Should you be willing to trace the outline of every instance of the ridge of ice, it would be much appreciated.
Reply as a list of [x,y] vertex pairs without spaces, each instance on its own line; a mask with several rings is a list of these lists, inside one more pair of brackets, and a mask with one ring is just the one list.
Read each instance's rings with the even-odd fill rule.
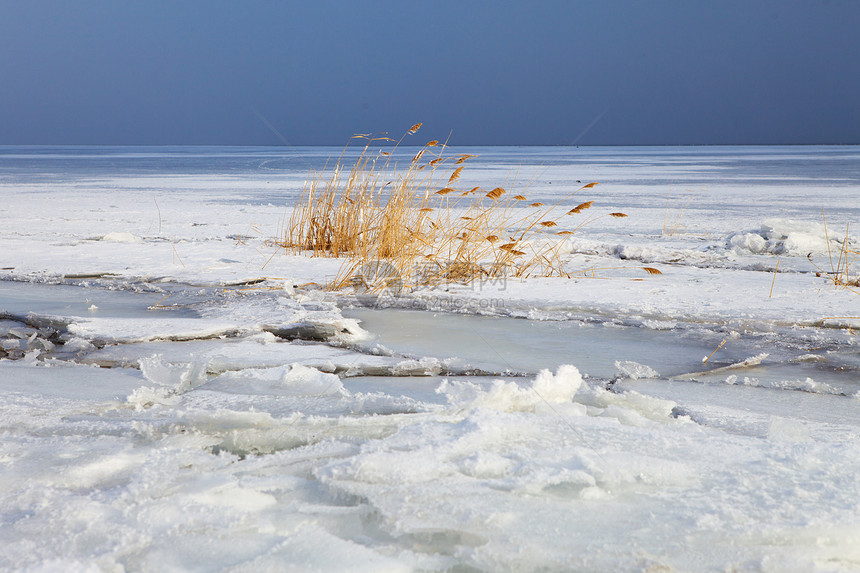
[[619,376],[633,380],[644,378],[655,378],[659,377],[659,373],[649,366],[632,361],[626,361],[616,360],[614,364]]
[[[827,228],[823,222],[800,221],[788,219],[773,218],[764,220],[759,231],[740,231],[732,233],[726,238],[726,247],[738,253],[767,254],[791,256],[805,256],[809,253],[825,253],[829,250],[838,252],[846,238],[844,234],[833,228]],[[858,239],[854,237],[848,237],[849,241],[856,243]]]
[[141,243],[143,240],[139,237],[129,232],[110,232],[101,236],[98,240],[117,243]]
[[444,394],[450,405],[460,408],[471,408],[480,407],[509,412],[516,411],[534,411],[539,404],[560,404],[571,401],[584,382],[577,368],[571,365],[561,365],[555,375],[546,369],[540,371],[529,387],[523,387],[515,382],[506,382],[502,380],[495,380],[489,389],[485,389],[472,382],[445,379],[437,389],[437,393]]

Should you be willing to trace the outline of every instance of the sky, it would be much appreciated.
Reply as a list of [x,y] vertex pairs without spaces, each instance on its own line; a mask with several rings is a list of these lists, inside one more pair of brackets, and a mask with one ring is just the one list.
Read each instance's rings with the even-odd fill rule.
[[0,144],[342,145],[355,133],[386,133],[399,137],[414,123],[423,122],[422,135],[460,145],[860,144],[860,0],[738,0],[400,1],[93,1],[0,0]]

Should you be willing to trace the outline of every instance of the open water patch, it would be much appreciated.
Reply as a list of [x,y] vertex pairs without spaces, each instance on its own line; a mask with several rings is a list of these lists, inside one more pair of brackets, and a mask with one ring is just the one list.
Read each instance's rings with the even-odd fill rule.
[[373,334],[374,342],[387,350],[408,356],[438,358],[466,370],[470,368],[510,374],[532,374],[546,368],[554,369],[563,364],[574,364],[586,375],[608,381],[622,379],[683,379],[689,382],[721,382],[726,386],[747,385],[782,390],[816,391],[823,388],[829,393],[853,396],[860,390],[860,368],[855,361],[860,352],[857,348],[807,349],[777,335],[742,335],[700,325],[679,326],[667,330],[574,320],[549,321],[390,309],[351,308],[343,311],[344,316],[360,320],[361,327]]
[[377,343],[398,353],[443,358],[455,357],[470,366],[491,371],[533,373],[545,368],[553,369],[563,364],[573,364],[592,377],[611,379],[620,373],[616,362],[643,364],[663,376],[670,376],[701,368],[701,357],[712,352],[714,346],[710,340],[690,336],[686,333],[571,321],[548,321],[386,309],[348,309],[343,312],[344,316],[359,319],[363,328],[373,334]]
[[[11,281],[0,281],[0,312],[16,316],[36,315],[81,318],[102,318],[145,319],[154,316],[151,308],[160,303],[166,296],[161,293],[141,293],[128,290],[112,290],[85,286],[59,285]],[[182,308],[162,307],[171,309],[172,315],[192,318],[199,315],[194,310]]]

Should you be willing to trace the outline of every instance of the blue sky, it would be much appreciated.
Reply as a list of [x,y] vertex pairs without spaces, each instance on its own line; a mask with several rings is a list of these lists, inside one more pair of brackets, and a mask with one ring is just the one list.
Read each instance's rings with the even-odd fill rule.
[[358,131],[400,134],[415,122],[424,122],[423,134],[458,144],[583,145],[860,143],[860,0],[748,0],[446,1],[176,1],[0,1],[0,144],[161,144],[340,145]]

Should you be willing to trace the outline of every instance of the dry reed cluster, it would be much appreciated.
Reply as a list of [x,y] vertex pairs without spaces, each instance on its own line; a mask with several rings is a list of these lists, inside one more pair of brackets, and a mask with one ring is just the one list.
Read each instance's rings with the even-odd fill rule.
[[[366,143],[352,167],[345,166],[343,153],[328,177],[312,172],[299,203],[294,209],[281,246],[292,252],[302,252],[317,256],[348,258],[331,288],[338,289],[351,285],[368,290],[384,289],[393,279],[405,288],[506,277],[569,276],[562,267],[563,238],[600,217],[624,218],[624,213],[612,212],[578,221],[568,219],[591,208],[594,201],[585,201],[572,208],[561,206],[578,192],[598,184],[586,184],[552,205],[528,201],[524,195],[513,195],[503,188],[460,187],[460,177],[471,154],[445,155],[446,144],[433,140],[421,147],[405,167],[398,168],[392,157],[405,136],[417,133],[422,124],[413,125],[399,141],[362,134],[353,137]],[[378,277],[360,270],[384,260],[387,268],[399,269],[395,278],[388,272]],[[392,151],[375,151],[379,143],[394,144]],[[565,230],[555,231],[561,224]]]

